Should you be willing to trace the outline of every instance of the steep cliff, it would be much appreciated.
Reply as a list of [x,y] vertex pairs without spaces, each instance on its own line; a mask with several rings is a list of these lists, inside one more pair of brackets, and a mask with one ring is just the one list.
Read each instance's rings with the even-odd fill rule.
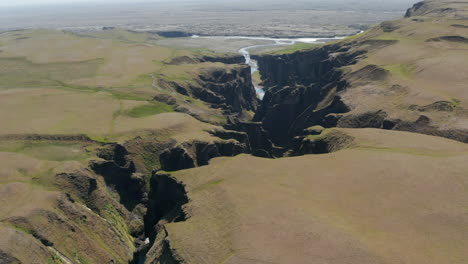
[[350,127],[354,128],[369,127],[408,131],[446,137],[468,143],[468,113],[465,107],[468,102],[465,83],[468,79],[466,72],[460,71],[450,71],[449,68],[461,69],[466,67],[466,60],[459,59],[466,56],[466,38],[468,33],[465,27],[459,26],[465,24],[466,2],[426,1],[416,5],[408,11],[406,19],[385,22],[362,34],[337,42],[291,54],[256,56],[266,91],[265,97],[255,116],[255,121],[262,122],[274,142],[281,145],[290,145],[295,136],[301,135],[303,130],[314,125],[321,125],[325,127]]
[[[201,64],[194,77],[189,81],[168,80],[163,77],[158,80],[158,86],[170,91],[171,89],[180,95],[198,99],[208,104],[211,108],[223,110],[223,115],[241,115],[246,112],[253,111],[257,109],[259,103],[252,82],[249,66],[241,64],[223,64],[219,63],[213,64]],[[155,96],[155,99],[175,106],[179,111],[187,113],[204,121],[210,120],[204,120],[196,111],[191,111],[191,104],[185,104],[185,107],[180,107],[188,100],[182,100],[177,96],[165,93],[161,93]],[[220,57],[222,62],[224,57]]]

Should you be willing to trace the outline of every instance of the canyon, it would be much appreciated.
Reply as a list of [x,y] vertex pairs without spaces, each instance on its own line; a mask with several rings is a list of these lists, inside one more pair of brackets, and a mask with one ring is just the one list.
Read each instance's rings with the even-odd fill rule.
[[409,9],[403,19],[384,22],[358,35],[296,50],[286,49],[248,54],[258,63],[259,81],[265,93],[261,101],[254,86],[251,65],[245,63],[245,54],[223,54],[158,46],[154,34],[112,28],[90,33],[44,30],[9,31],[0,34],[0,122],[6,125],[0,129],[0,231],[0,263],[148,263],[171,264],[192,263],[465,263],[468,219],[466,213],[468,177],[468,103],[466,62],[468,57],[468,3],[456,1],[422,1]]

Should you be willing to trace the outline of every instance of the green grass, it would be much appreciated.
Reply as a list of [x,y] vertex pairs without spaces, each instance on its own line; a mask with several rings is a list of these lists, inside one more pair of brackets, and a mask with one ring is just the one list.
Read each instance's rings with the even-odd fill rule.
[[162,113],[168,112],[172,112],[174,111],[173,107],[167,104],[160,102],[153,102],[151,103],[146,105],[138,106],[132,109],[127,112],[127,115],[131,117],[136,118],[146,117]]
[[408,149],[404,148],[400,148],[382,147],[376,146],[358,145],[355,149],[370,151],[374,151],[384,153],[384,152],[391,153],[401,153],[420,156],[426,156],[440,158],[452,157],[460,155],[460,153],[448,153],[450,152],[442,153],[434,153],[434,152],[415,149],[408,148]]
[[108,143],[113,143],[111,139],[109,137],[105,136],[91,135],[87,135],[88,137],[94,141],[101,143],[107,144]]
[[222,179],[218,179],[220,180],[215,180],[199,186],[192,191],[196,192],[206,190],[208,188],[214,186],[216,186],[224,182],[226,180]]
[[327,128],[329,129],[325,129],[320,133],[322,134],[314,135],[309,135],[305,138],[308,140],[313,141],[321,140],[323,139],[332,132],[336,132],[336,130],[332,128]]
[[297,44],[287,46],[283,49],[278,50],[270,52],[265,53],[267,54],[274,55],[289,54],[294,53],[299,51],[304,50],[310,49],[322,46],[323,44],[302,43],[301,43],[295,43]]
[[105,91],[110,92],[113,97],[120,100],[124,100],[141,101],[145,101],[149,98],[143,97],[145,96],[135,94],[118,91],[117,91],[110,89]]
[[391,65],[387,65],[382,67],[387,70],[394,76],[402,79],[409,80],[413,78],[413,73],[414,75],[415,68],[413,65],[409,64],[393,64]]
[[224,179],[220,179],[222,180],[217,180],[209,183],[209,185],[217,185],[222,183],[223,181],[224,183]]
[[79,263],[84,264],[89,264],[89,261],[85,258],[83,256],[77,255],[76,259],[77,258],[79,262]]
[[73,35],[79,37],[85,37],[102,39],[106,39],[117,40],[123,42],[135,44],[140,44],[144,43],[151,44],[155,44],[156,39],[157,40],[162,38],[158,36],[150,33],[142,32],[132,32],[124,29],[116,28],[115,29],[95,32],[82,33],[66,32],[66,34]]
[[257,71],[252,75],[252,79],[254,83],[258,84],[262,82],[261,73],[258,71]]
[[51,255],[47,260],[47,264],[63,264],[62,260],[54,253],[52,253],[52,257]]
[[451,102],[457,107],[461,105],[461,101],[457,99],[453,98],[452,97]]
[[104,206],[104,213],[103,217],[110,221],[115,229],[117,233],[119,233],[120,237],[124,238],[128,241],[125,241],[127,245],[132,245],[133,243],[134,238],[130,235],[128,226],[127,225],[124,219],[117,209],[112,205],[112,204],[108,203]]
[[92,156],[84,149],[84,145],[76,142],[70,142],[50,141],[46,140],[40,141],[25,140],[23,141],[4,141],[0,142],[0,151],[20,153],[40,160],[53,161],[63,161],[80,160],[84,160]]
[[5,88],[24,88],[33,87],[56,86],[62,82],[66,82],[71,80],[96,76],[98,68],[104,61],[103,59],[97,59],[79,62],[61,63],[35,64],[29,61],[25,58],[0,58],[0,87]]

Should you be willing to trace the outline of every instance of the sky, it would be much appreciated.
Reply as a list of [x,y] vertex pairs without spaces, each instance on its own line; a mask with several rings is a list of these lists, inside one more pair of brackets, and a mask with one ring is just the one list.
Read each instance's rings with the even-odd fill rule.
[[152,2],[165,1],[163,0],[139,0],[135,1],[129,0],[0,0],[0,7],[10,7],[17,6],[32,5],[53,4],[79,3],[106,3],[127,2],[129,3],[134,2]]
[[[0,7],[10,7],[30,5],[56,4],[79,3],[113,3],[124,2],[128,3],[137,2],[182,2],[182,0],[4,0],[0,0]],[[419,0],[410,1],[412,0],[387,0],[385,1],[402,2],[416,2]],[[198,0],[183,0],[184,1],[193,2]],[[374,0],[375,2],[384,1],[382,0]],[[371,0],[366,0],[369,1],[373,2]],[[217,2],[219,1],[214,1]]]

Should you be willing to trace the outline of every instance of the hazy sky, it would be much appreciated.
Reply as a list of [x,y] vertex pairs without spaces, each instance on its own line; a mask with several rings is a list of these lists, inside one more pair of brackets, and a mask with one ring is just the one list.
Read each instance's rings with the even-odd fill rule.
[[[0,0],[0,7],[8,7],[30,5],[53,4],[81,3],[116,3],[121,2],[132,3],[145,2],[195,2],[201,0]],[[391,2],[395,3],[410,2],[418,2],[418,0],[357,0],[359,1],[377,2]],[[213,2],[224,2],[221,0],[216,0]],[[224,0],[224,1],[231,2],[230,0]],[[201,1],[207,1],[203,0]]]
[[33,5],[48,4],[54,4],[75,3],[106,3],[127,2],[129,3],[134,2],[155,2],[166,1],[164,0],[139,0],[135,1],[129,0],[0,0],[0,6],[6,7],[11,6]]

